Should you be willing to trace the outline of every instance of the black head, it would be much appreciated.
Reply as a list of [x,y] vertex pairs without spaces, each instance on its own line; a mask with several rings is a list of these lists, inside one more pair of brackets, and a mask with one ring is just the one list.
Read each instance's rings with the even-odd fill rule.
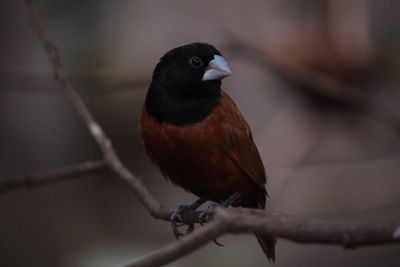
[[213,107],[217,104],[220,97],[220,90],[221,80],[231,74],[229,67],[219,51],[211,45],[204,43],[194,43],[176,48],[168,52],[161,58],[154,71],[153,75],[153,79],[146,97],[146,107],[149,114],[161,122],[165,121],[177,125],[182,125],[194,123],[202,120],[211,112]]

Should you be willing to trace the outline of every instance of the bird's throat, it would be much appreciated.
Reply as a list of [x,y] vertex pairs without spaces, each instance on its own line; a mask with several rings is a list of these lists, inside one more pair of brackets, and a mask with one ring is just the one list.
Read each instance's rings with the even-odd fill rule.
[[146,96],[146,107],[148,114],[160,122],[166,122],[175,125],[180,126],[193,124],[201,121],[209,115],[218,103],[221,97],[220,88],[220,82],[218,83],[204,83],[204,88],[196,88],[194,91],[187,88],[173,88],[172,92],[176,92],[181,91],[177,94],[169,93],[169,88],[159,88],[153,84],[150,87]]

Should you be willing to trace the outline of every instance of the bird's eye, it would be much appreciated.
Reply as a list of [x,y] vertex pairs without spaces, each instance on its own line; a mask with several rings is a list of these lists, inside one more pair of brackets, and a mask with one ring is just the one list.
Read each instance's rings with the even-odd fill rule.
[[203,64],[202,60],[198,57],[194,56],[196,57],[192,57],[190,60],[190,63],[193,67],[198,68],[202,66]]

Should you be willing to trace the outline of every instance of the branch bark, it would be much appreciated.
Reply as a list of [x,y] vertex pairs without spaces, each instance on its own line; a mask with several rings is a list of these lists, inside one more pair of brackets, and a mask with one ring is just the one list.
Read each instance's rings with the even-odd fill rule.
[[251,209],[227,209],[217,208],[214,214],[214,218],[211,223],[178,241],[168,245],[143,257],[131,263],[124,266],[127,267],[162,266],[172,262],[185,256],[210,242],[215,238],[227,233],[254,233],[274,236],[301,243],[316,243],[336,245],[340,245],[346,248],[352,248],[360,246],[396,243],[400,243],[400,221],[356,223],[326,221],[301,218],[285,215],[274,212],[268,212]]
[[64,86],[69,96],[80,116],[86,124],[91,134],[95,139],[103,154],[106,164],[121,178],[127,183],[142,203],[154,218],[168,220],[171,212],[170,210],[163,206],[154,198],[143,184],[140,179],[133,175],[123,164],[116,153],[109,138],[105,134],[100,125],[94,120],[92,115],[84,103],[80,95],[68,76],[61,62],[58,48],[50,41],[42,26],[35,0],[26,0],[29,15],[30,23],[49,59],[53,67],[56,79]]
[[140,267],[163,266],[167,264],[175,261],[195,251],[208,243],[219,236],[226,231],[226,223],[222,220],[218,219],[214,219],[214,220],[202,228],[199,229],[187,236],[185,236],[178,241],[172,243],[168,245],[163,248],[150,253],[134,262],[124,265],[124,267]]
[[19,177],[10,179],[0,182],[0,194],[20,189],[31,189],[34,187],[46,184],[50,184],[78,178],[94,171],[104,170],[106,167],[106,163],[102,160],[97,161],[89,161],[80,163],[54,170],[47,171],[24,175]]

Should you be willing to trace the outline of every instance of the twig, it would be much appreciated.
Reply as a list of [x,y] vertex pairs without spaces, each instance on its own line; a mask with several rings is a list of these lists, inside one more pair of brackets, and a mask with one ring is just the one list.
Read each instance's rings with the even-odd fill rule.
[[348,248],[377,244],[400,243],[400,221],[365,223],[350,223],[315,220],[299,218],[281,214],[248,209],[225,209],[217,208],[214,215],[214,220],[208,225],[181,239],[181,240],[168,245],[143,257],[132,263],[126,265],[126,267],[162,266],[179,259],[210,242],[215,238],[227,233],[253,233],[271,235],[297,242],[304,243],[316,243],[338,245]]
[[182,238],[178,241],[172,243],[168,245],[163,248],[150,253],[139,259],[136,261],[123,266],[126,267],[139,267],[163,266],[187,255],[205,245],[222,234],[222,233],[226,231],[226,222],[219,219],[215,219],[205,226],[197,230],[191,234]]
[[106,164],[121,178],[127,183],[134,192],[138,198],[154,218],[169,220],[170,212],[172,212],[160,204],[150,193],[140,180],[131,173],[122,163],[116,153],[109,138],[106,136],[101,127],[93,118],[93,117],[83,101],[77,90],[68,77],[61,62],[60,56],[57,47],[51,43],[42,27],[35,0],[26,0],[28,7],[29,16],[31,25],[37,36],[41,44],[48,56],[53,66],[55,76],[66,89],[68,94],[72,101],[80,116],[85,122],[90,132],[95,139],[103,154]]
[[71,179],[75,179],[94,171],[104,170],[106,167],[106,163],[102,160],[97,161],[89,161],[58,169],[30,174],[25,175],[15,178],[6,180],[0,182],[0,194],[12,191],[19,189],[31,189],[34,187],[46,184],[50,184],[60,182]]

